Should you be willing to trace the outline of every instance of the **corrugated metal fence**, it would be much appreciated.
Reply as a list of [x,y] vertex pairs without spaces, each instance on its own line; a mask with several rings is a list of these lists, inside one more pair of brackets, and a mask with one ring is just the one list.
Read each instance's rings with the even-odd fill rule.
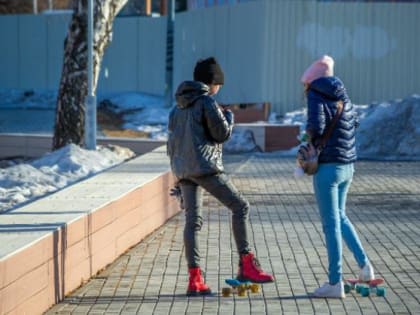
[[[302,89],[299,79],[305,68],[318,56],[325,53],[332,55],[336,61],[335,72],[343,79],[354,102],[359,104],[404,97],[414,93],[420,93],[420,64],[419,59],[420,3],[325,2],[309,1],[267,0],[195,10],[175,15],[174,87],[185,79],[190,79],[196,59],[213,55],[217,57],[225,71],[225,85],[219,94],[219,101],[226,103],[244,103],[268,101],[272,103],[274,111],[282,113],[302,106]],[[63,44],[70,15],[54,15],[36,16],[0,16],[0,88],[37,88],[56,89],[61,75]],[[122,91],[139,91],[163,95],[165,88],[165,68],[166,18],[122,17],[115,20],[113,41],[105,54],[98,89],[99,93]]]

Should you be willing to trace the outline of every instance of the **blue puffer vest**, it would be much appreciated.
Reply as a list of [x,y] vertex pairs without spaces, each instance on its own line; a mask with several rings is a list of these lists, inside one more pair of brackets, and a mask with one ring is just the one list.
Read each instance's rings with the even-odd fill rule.
[[319,157],[319,163],[351,163],[357,160],[355,137],[355,129],[358,125],[358,121],[354,107],[349,98],[343,83],[338,77],[323,77],[315,80],[311,83],[307,92],[308,112],[306,131],[314,145],[319,145],[320,139],[326,128],[333,118],[337,110],[338,101],[342,101],[344,106],[342,114],[336,124],[332,134],[321,153]]

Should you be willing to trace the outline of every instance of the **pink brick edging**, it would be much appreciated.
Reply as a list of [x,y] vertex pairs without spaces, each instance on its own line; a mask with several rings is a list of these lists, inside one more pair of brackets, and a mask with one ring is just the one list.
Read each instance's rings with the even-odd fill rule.
[[[55,226],[51,226],[51,231],[47,231],[41,238],[35,239],[14,252],[0,259],[0,314],[41,314],[54,304],[63,299],[65,295],[77,288],[91,277],[163,224],[180,210],[175,199],[170,197],[168,193],[173,184],[174,180],[170,171],[166,170],[145,183],[136,187],[120,197],[110,201],[95,209],[88,211],[70,222],[61,222]],[[18,226],[23,228],[24,224],[7,224],[11,229]],[[23,231],[21,236],[27,238],[30,231]],[[5,215],[11,216],[20,212],[12,212]],[[0,233],[7,233],[7,229],[1,229]],[[13,232],[18,238],[21,234]],[[161,162],[166,163],[164,157]]]

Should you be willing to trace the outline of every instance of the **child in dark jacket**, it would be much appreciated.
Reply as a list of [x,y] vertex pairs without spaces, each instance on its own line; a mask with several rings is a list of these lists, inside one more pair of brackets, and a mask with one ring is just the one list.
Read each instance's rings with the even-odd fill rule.
[[215,58],[211,57],[197,62],[194,71],[194,81],[186,81],[180,84],[176,93],[177,104],[171,111],[169,116],[167,148],[173,174],[177,179],[182,196],[186,219],[184,230],[184,238],[185,252],[189,273],[189,280],[187,295],[202,295],[212,293],[209,287],[204,281],[200,265],[199,236],[203,221],[202,214],[202,202],[203,188],[211,194],[232,211],[232,229],[238,252],[240,256],[238,275],[239,279],[262,283],[273,281],[273,277],[262,270],[257,260],[250,249],[248,238],[249,204],[238,191],[225,173],[222,160],[222,143],[228,140],[232,133],[233,123],[233,114],[230,110],[221,108],[212,96],[216,94],[224,82],[224,73]]
[[308,114],[306,132],[310,140],[315,146],[319,146],[320,140],[325,130],[335,115],[339,103],[343,103],[343,110],[325,146],[320,150],[318,170],[313,177],[313,185],[325,236],[328,256],[328,282],[313,292],[316,297],[324,297],[345,298],[345,293],[342,278],[342,240],[344,240],[354,256],[357,263],[360,268],[359,279],[363,281],[368,281],[374,278],[374,272],[355,229],[346,214],[346,206],[347,194],[352,181],[354,170],[354,163],[357,158],[355,140],[355,129],[357,125],[356,113],[341,80],[333,74],[334,60],[329,56],[325,56],[317,60],[306,70],[301,79],[305,87]]

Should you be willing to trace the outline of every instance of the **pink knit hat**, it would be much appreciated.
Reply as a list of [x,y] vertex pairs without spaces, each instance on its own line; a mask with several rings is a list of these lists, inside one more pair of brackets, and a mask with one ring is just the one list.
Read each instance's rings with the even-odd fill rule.
[[319,78],[324,77],[333,76],[334,61],[333,58],[327,55],[324,55],[319,59],[314,62],[308,67],[304,73],[301,78],[301,82],[306,84],[310,84],[313,81]]

